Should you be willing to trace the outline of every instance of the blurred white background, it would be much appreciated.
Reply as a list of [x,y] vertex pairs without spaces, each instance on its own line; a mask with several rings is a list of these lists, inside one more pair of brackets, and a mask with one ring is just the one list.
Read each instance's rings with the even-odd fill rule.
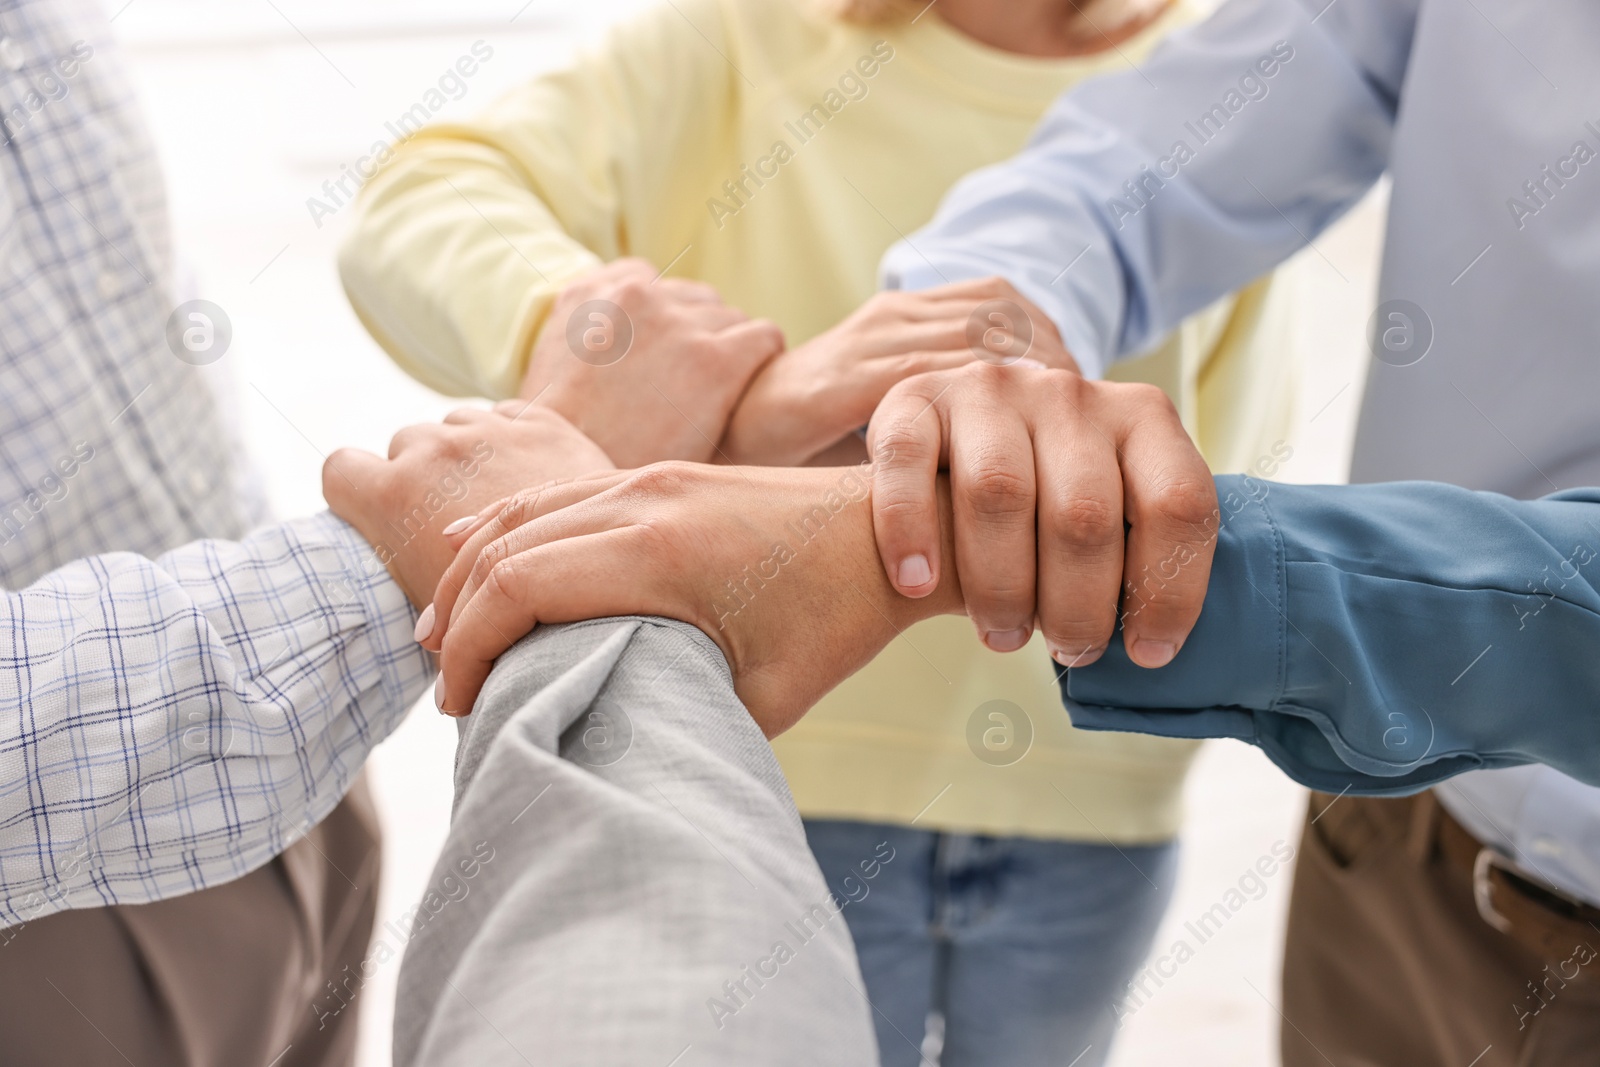
[[[458,403],[426,390],[400,373],[366,335],[346,305],[333,263],[344,215],[315,224],[306,201],[372,144],[476,40],[493,46],[494,55],[445,113],[471,113],[505,89],[557,61],[581,40],[643,0],[471,0],[106,0],[166,167],[180,252],[192,272],[194,293],[224,306],[235,326],[232,351],[210,370],[231,378],[246,439],[282,516],[320,509],[320,467],[325,453],[347,443],[382,452],[395,428],[438,418]],[[1264,899],[1248,904],[1127,1022],[1115,1058],[1116,1067],[1263,1067],[1276,1063],[1277,971],[1289,876],[1278,874]],[[1364,365],[1363,331],[1372,300],[1382,206],[1380,193],[1298,258],[1292,269],[1306,292],[1299,420],[1282,477],[1304,482],[1342,481]],[[1156,947],[1160,954],[1277,841],[1296,844],[1305,797],[1253,750],[1230,742],[1208,747],[1189,783],[1190,814],[1178,895]],[[380,931],[419,897],[448,819],[455,729],[425,702],[377,752],[370,766],[387,832]],[[387,1066],[397,960],[383,967],[363,991],[363,1067]]]

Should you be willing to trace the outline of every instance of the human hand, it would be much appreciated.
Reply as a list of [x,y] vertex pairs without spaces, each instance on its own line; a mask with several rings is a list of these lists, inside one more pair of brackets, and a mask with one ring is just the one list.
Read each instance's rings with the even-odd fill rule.
[[865,664],[901,630],[926,616],[961,610],[960,589],[954,573],[923,600],[897,596],[878,565],[871,527],[870,475],[864,467],[804,469],[744,468],[668,463],[632,472],[614,472],[517,495],[455,538],[467,540],[434,594],[438,621],[422,643],[441,654],[440,708],[452,714],[467,714],[496,658],[537,624],[630,614],[663,615],[696,625],[720,646],[729,664],[738,695],[769,738],[789,727],[832,687]]
[[521,393],[557,411],[604,449],[623,468],[668,459],[710,461],[730,413],[752,376],[785,345],[781,331],[769,321],[752,319],[724,302],[709,284],[661,277],[646,260],[623,258],[574,280],[558,297],[535,344]]
[[362,450],[347,448],[334,452],[323,466],[323,492],[331,509],[365,536],[414,606],[427,606],[444,571],[455,555],[455,547],[442,535],[453,523],[523,488],[614,468],[607,455],[554,412],[520,401],[505,401],[491,411],[466,408],[451,412],[442,423],[406,427],[392,438],[387,460]]
[[940,466],[949,469],[956,563],[969,614],[989,648],[1004,652],[1023,647],[1037,621],[1057,662],[1076,667],[1098,660],[1113,634],[1120,603],[1129,658],[1143,667],[1160,667],[1175,656],[1199,616],[1209,577],[1219,518],[1213,479],[1170,402],[1156,386],[1089,381],[1070,371],[973,364],[906,380],[890,391],[869,424],[869,446],[877,460],[873,501],[876,538],[884,566],[898,591],[912,598],[938,588],[944,567],[935,486]]
[[1033,337],[1042,339],[1036,350],[1047,365],[1078,369],[1061,344],[1053,323],[1002,278],[987,278],[917,291],[884,291],[873,296],[839,324],[802,345],[774,357],[754,378],[733,412],[720,448],[729,462],[800,466],[864,425],[891,387],[913,375],[957,367],[977,359],[1006,364],[1031,355]]

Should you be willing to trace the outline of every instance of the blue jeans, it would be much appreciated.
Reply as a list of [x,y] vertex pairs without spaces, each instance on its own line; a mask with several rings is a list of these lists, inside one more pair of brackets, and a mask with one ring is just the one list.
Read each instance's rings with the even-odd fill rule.
[[[1176,881],[1178,852],[1176,841],[1153,846],[1123,846],[967,835],[846,821],[806,820],[808,840],[832,891],[843,901],[872,1005],[883,1067],[930,1067],[920,1052],[930,1014],[944,1018],[941,1067],[1095,1067],[1105,1062],[1116,1026],[1115,1007],[1149,948]],[[893,848],[893,858],[883,863],[882,842]]]

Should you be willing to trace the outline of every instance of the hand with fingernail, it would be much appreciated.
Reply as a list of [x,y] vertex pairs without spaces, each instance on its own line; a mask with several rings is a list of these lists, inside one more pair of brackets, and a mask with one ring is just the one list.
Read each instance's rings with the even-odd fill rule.
[[[755,375],[731,416],[720,446],[721,457],[730,462],[769,465],[804,465],[866,424],[876,406],[896,383],[917,374],[958,367],[979,359],[1044,366],[1041,358],[1058,367],[1077,368],[1060,343],[1053,323],[1002,278],[985,278],[912,292],[880,291],[833,328],[775,357]],[[828,462],[851,462],[855,458],[828,451]],[[1029,357],[1034,337],[1039,336],[1038,358]]]
[[919,600],[898,595],[883,575],[873,541],[869,473],[860,468],[750,468],[664,462],[639,470],[601,473],[517,494],[449,537],[460,550],[433,597],[438,620],[420,640],[440,655],[439,707],[449,715],[467,714],[496,659],[536,625],[629,614],[665,616],[698,626],[723,650],[739,697],[769,738],[788,728],[830,689],[871,660],[897,633],[924,617],[962,611],[959,577],[948,567],[940,584]]
[[520,395],[552,408],[601,446],[620,466],[631,467],[662,460],[711,461],[730,414],[754,374],[785,348],[784,334],[772,322],[753,318],[725,302],[713,286],[684,278],[664,277],[645,259],[625,258],[603,265],[571,282],[554,302],[531,352]]
[[[1021,649],[1038,625],[1055,659],[1066,666],[1087,666],[1104,653],[1120,615],[1129,657],[1143,667],[1161,667],[1174,657],[1198,618],[1206,592],[1218,523],[1217,499],[1210,472],[1163,391],[1151,385],[1090,381],[1069,370],[1007,367],[978,362],[953,370],[921,375],[895,385],[873,415],[867,438],[875,469],[875,532],[886,573],[898,591],[911,598],[929,594],[952,563],[959,573],[967,611],[987,646],[1002,653]],[[945,557],[937,508],[940,471],[947,470],[952,503],[954,558]],[[1035,355],[1053,341],[1036,342]]]
[[445,531],[459,529],[488,504],[528,487],[614,469],[608,455],[555,412],[521,401],[504,401],[493,410],[463,409],[450,413],[443,423],[408,427],[393,436],[386,459],[358,449],[341,449],[330,456],[323,468],[323,491],[330,508],[370,541],[377,562],[386,566],[413,604],[424,609],[418,632],[431,626],[432,614],[425,607],[456,552]]

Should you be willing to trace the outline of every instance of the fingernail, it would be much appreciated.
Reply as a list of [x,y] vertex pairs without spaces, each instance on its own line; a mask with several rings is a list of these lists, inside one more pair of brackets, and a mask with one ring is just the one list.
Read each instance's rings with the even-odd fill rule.
[[434,694],[436,705],[441,712],[447,714],[451,714],[444,708],[445,684],[445,679],[441,673],[437,678],[434,690]]
[[414,628],[414,640],[421,644],[433,635],[435,621],[435,607],[430,603],[421,612]]
[[1029,639],[1030,631],[1024,628],[999,631],[989,631],[984,636],[984,641],[989,648],[998,652],[1011,652],[1021,648]]
[[1069,651],[1056,646],[1050,646],[1050,655],[1056,662],[1065,667],[1072,668],[1087,666],[1097,660],[1103,653],[1104,647],[1090,647],[1074,651]]
[[442,533],[443,536],[452,536],[461,532],[469,528],[477,519],[477,515],[469,515],[457,519],[443,528]]
[[902,560],[897,571],[898,581],[902,588],[917,588],[929,582],[931,578],[931,568],[926,557],[920,554],[914,554]]
[[1030,369],[1049,369],[1048,365],[1038,360],[1027,357],[1016,359],[1012,364],[1013,366],[1029,368]]
[[1147,639],[1139,639],[1134,642],[1131,652],[1132,658],[1141,666],[1148,668],[1158,668],[1167,665],[1176,655],[1176,646],[1171,642]]

